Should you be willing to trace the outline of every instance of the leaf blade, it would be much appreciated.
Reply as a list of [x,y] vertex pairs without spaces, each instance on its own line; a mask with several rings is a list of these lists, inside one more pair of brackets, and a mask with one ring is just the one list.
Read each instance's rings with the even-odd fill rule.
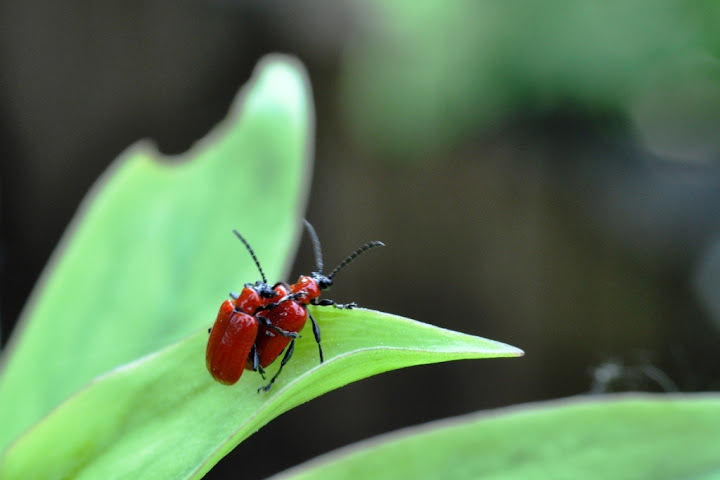
[[303,67],[296,60],[281,56],[269,56],[260,63],[247,87],[242,89],[226,120],[182,157],[167,159],[145,143],[130,147],[101,178],[89,193],[36,287],[9,348],[4,351],[0,381],[0,448],[80,387],[102,373],[179,340],[204,325],[211,326],[219,304],[228,291],[259,275],[254,265],[230,230],[240,228],[253,244],[269,276],[277,278],[287,269],[299,231],[298,219],[306,201],[312,153],[313,116],[309,86]]
[[[248,371],[235,386],[227,387],[214,382],[205,369],[203,353],[207,335],[202,331],[163,351],[127,366],[99,379],[60,407],[12,446],[0,463],[0,475],[8,479],[32,476],[51,476],[70,471],[73,478],[124,478],[150,471],[162,478],[199,478],[239,443],[281,413],[339,386],[389,369],[462,358],[481,358],[520,355],[521,351],[505,344],[446,330],[395,316],[369,310],[346,310],[318,307],[312,311],[323,329],[326,362],[320,365],[309,324],[302,332],[304,339],[298,342],[294,356],[269,394],[257,394],[256,389],[266,381]],[[104,414],[98,409],[113,398],[112,418],[119,419],[102,428]],[[54,455],[38,465],[28,461],[34,454],[52,446]],[[86,456],[77,454],[83,445]],[[81,425],[91,425],[87,432]]]
[[716,478],[720,471],[720,395],[609,395],[605,397],[582,397],[527,405],[468,415],[401,430],[332,452],[273,477],[277,479],[308,479],[319,480],[327,478],[415,478],[419,479],[444,478],[462,479],[479,478],[495,480],[561,478],[604,479],[611,478],[665,479],[678,478]]

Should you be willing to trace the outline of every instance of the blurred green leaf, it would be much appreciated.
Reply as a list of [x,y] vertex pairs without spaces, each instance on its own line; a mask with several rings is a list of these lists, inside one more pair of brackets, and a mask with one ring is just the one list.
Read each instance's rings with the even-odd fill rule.
[[[135,145],[125,152],[91,190],[36,287],[8,349],[4,351],[0,391],[0,450],[19,434],[96,376],[164,347],[195,331],[212,326],[218,307],[229,291],[242,288],[243,283],[259,278],[255,265],[231,231],[234,227],[246,234],[270,279],[283,278],[291,260],[308,188],[314,121],[309,87],[303,67],[293,59],[276,56],[265,58],[221,125],[182,157],[164,158],[146,144]],[[118,398],[108,397],[104,405],[96,405],[98,415],[108,415],[102,423],[115,422],[111,415]],[[68,428],[50,450],[35,453],[49,456],[79,424]],[[79,446],[75,454],[82,456],[87,446]],[[120,389],[114,393],[119,397],[128,393]]]
[[303,331],[293,358],[268,394],[256,392],[266,382],[253,372],[247,372],[236,385],[228,387],[215,382],[205,369],[204,354],[207,332],[196,334],[163,351],[121,368],[97,380],[63,404],[13,444],[0,461],[0,477],[4,479],[53,478],[146,478],[150,471],[153,478],[199,478],[239,443],[281,413],[342,385],[385,371],[415,365],[461,359],[518,356],[522,351],[508,345],[435,327],[399,317],[365,309],[343,310],[328,307],[313,307],[313,314],[322,327],[325,362],[319,365],[317,348],[309,324]]
[[720,479],[720,395],[624,395],[617,396],[581,398],[505,409],[489,414],[466,416],[401,431],[364,442],[324,456],[274,477],[292,479],[395,479],[400,478],[427,479],[581,479]]
[[[715,2],[681,2],[674,0],[609,0],[601,2],[585,0],[550,0],[545,2],[469,0],[446,2],[438,0],[382,0],[362,4],[369,12],[345,57],[341,87],[343,99],[351,124],[361,143],[385,151],[390,159],[427,159],[428,153],[466,139],[476,138],[481,129],[515,115],[526,118],[562,109],[573,109],[603,118],[623,118],[630,103],[659,80],[672,78],[683,84],[682,72],[697,72],[697,67],[711,62],[717,65],[720,48],[717,32],[720,10]],[[668,123],[674,111],[668,109]]]

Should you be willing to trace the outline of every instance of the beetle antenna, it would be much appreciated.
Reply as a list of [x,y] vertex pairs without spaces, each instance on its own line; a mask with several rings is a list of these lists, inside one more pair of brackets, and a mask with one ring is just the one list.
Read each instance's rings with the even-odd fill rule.
[[378,241],[372,241],[362,246],[355,251],[351,254],[336,267],[327,277],[328,279],[332,279],[339,271],[356,258],[361,254],[373,248],[378,247],[383,247],[386,245],[382,242]]
[[247,241],[238,231],[234,229],[233,232],[241,241],[245,246],[249,252],[259,271],[261,275],[263,282],[267,283],[266,277],[254,252],[254,251]]
[[323,267],[323,262],[320,242],[315,230],[311,224],[304,218],[304,223],[307,230],[311,238],[313,246],[316,262],[317,273],[322,273]]

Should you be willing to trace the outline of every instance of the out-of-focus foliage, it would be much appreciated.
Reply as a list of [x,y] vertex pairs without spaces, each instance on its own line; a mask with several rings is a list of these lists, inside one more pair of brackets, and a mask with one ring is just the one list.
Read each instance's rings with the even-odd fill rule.
[[[344,73],[344,98],[351,120],[364,144],[377,144],[379,148],[408,158],[477,134],[482,127],[510,116],[540,114],[563,105],[594,115],[608,115],[632,119],[645,139],[655,147],[695,158],[698,152],[688,146],[699,142],[714,151],[720,150],[720,140],[708,124],[720,127],[720,62],[720,36],[716,35],[720,14],[720,4],[709,2],[684,2],[668,0],[609,1],[605,2],[554,0],[548,2],[465,0],[457,2],[396,0],[388,2],[374,2],[350,51]],[[666,135],[671,122],[677,119],[678,111],[684,124]]]
[[617,478],[640,479],[717,478],[720,473],[720,446],[718,436],[720,401],[716,395],[691,395],[687,396],[618,396],[579,398],[574,400],[531,405],[495,413],[461,417],[372,439],[320,458],[272,478],[301,479],[393,479],[397,478],[434,479],[438,478],[503,480],[528,479],[602,479]]

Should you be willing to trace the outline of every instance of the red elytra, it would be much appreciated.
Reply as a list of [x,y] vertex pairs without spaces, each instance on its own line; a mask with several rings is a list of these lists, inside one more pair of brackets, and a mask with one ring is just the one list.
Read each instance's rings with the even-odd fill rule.
[[236,383],[241,376],[247,363],[247,369],[262,371],[264,364],[260,367],[258,351],[255,345],[260,325],[265,331],[269,330],[278,335],[287,335],[294,338],[296,334],[274,327],[263,317],[260,322],[254,312],[274,301],[279,301],[290,292],[277,291],[270,289],[265,282],[258,282],[254,285],[246,285],[240,294],[222,304],[215,323],[211,329],[206,351],[206,365],[210,373],[218,382],[229,385]]
[[[286,300],[266,311],[258,312],[257,317],[266,319],[268,323],[289,332],[299,333],[304,327],[309,314],[304,306],[295,300]],[[276,359],[294,339],[289,336],[279,334],[274,330],[266,325],[260,325],[255,343],[258,356],[258,363],[263,369],[273,363]],[[248,359],[245,368],[253,370],[252,359]]]
[[206,365],[213,378],[222,384],[231,385],[237,382],[242,374],[244,368],[236,366],[244,364],[254,344],[258,329],[258,323],[255,317],[246,313],[236,310],[235,305],[230,300],[226,300],[221,306],[216,321],[210,333],[206,353]]
[[[363,252],[378,246],[385,246],[382,242],[369,242],[351,254],[327,276],[322,274],[322,258],[319,240],[312,226],[305,220],[305,225],[312,239],[316,258],[317,272],[301,276],[296,283],[289,286],[281,282],[270,288],[254,252],[248,243],[238,232],[234,232],[247,248],[261,273],[262,281],[246,285],[240,294],[223,303],[215,325],[212,329],[206,353],[206,364],[212,376],[221,383],[232,384],[240,378],[243,369],[258,371],[264,377],[264,369],[271,364],[285,351],[280,367],[268,384],[258,390],[269,390],[282,370],[293,354],[295,341],[309,317],[312,321],[313,331],[319,349],[320,363],[324,361],[318,324],[306,308],[308,304],[323,305],[333,305],[338,308],[352,308],[356,304],[338,305],[330,300],[317,301],[322,291],[331,288],[333,276]],[[243,316],[243,328],[227,328],[238,315],[252,316],[255,320],[255,330]],[[239,351],[233,357],[225,351],[225,344],[237,346]],[[216,328],[224,328],[227,334],[212,336]],[[233,311],[229,313],[226,304],[230,304]],[[236,336],[241,338],[227,338],[227,336]]]
[[[320,284],[331,285],[331,280],[317,280],[310,276],[302,275],[294,285],[277,284],[274,288],[277,297],[283,299],[278,303],[271,302],[256,312],[257,318],[264,320],[264,324],[260,324],[256,342],[259,364],[263,369],[271,364],[285,349],[293,339],[287,335],[277,335],[276,331],[267,325],[272,325],[287,332],[300,332],[304,327],[308,317],[311,318],[315,338],[319,348],[320,363],[324,361],[321,343],[319,326],[307,309],[307,305],[313,303],[321,294]],[[253,369],[252,359],[248,358],[245,369]],[[351,308],[352,306],[335,305],[340,308]],[[309,230],[313,236],[315,235],[314,230]],[[287,352],[292,356],[292,349]],[[326,304],[335,304],[331,302]]]
[[256,351],[254,346],[258,328],[258,321],[254,314],[257,309],[265,305],[275,292],[267,285],[265,276],[253,251],[248,242],[235,230],[235,234],[247,248],[261,273],[262,280],[253,285],[247,283],[239,295],[230,294],[234,299],[224,301],[221,305],[215,323],[211,329],[206,350],[206,367],[215,380],[223,384],[231,385],[237,382],[243,373],[245,364],[252,351]]

